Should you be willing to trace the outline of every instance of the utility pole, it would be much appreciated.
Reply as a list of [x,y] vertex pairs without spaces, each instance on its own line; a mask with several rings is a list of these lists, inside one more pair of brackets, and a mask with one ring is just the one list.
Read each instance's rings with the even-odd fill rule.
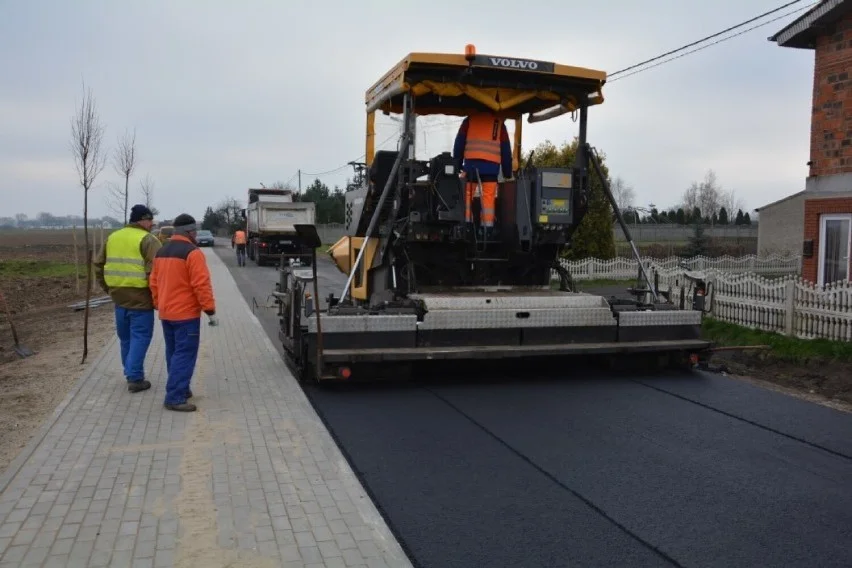
[[298,173],[298,192],[301,196],[301,171],[299,168]]

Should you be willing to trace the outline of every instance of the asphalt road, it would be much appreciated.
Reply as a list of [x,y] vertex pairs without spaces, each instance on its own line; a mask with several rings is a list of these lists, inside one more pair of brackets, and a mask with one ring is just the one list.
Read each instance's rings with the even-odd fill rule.
[[[493,369],[485,379],[472,380],[465,368],[415,382],[322,389],[308,386],[305,390],[413,561],[423,567],[682,566],[754,567],[759,566],[852,566],[852,416],[724,377],[700,373],[653,376],[614,374],[573,366],[568,370],[541,369],[519,376],[504,376]],[[261,307],[278,278],[272,267],[237,267],[229,245],[218,248],[250,304],[255,297]],[[319,265],[322,297],[333,289],[338,295],[346,279],[324,258]],[[254,309],[273,341],[278,346],[275,309]]]

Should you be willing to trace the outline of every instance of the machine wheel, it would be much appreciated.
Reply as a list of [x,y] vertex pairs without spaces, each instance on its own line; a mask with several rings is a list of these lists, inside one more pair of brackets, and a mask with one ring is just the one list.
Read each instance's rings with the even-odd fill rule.
[[305,367],[310,367],[310,364],[304,365],[297,361],[293,354],[285,349],[284,356],[285,362],[287,366],[293,374],[294,378],[301,384],[308,382],[312,377],[313,370]]
[[314,366],[305,360],[305,364],[299,366],[298,379],[300,383],[316,383]]

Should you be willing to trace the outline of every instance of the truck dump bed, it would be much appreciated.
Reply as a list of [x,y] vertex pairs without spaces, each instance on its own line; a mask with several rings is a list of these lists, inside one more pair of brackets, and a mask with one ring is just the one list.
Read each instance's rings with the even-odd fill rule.
[[260,201],[249,204],[248,217],[248,232],[253,233],[296,233],[294,225],[299,224],[315,224],[315,204],[308,202],[276,202]]

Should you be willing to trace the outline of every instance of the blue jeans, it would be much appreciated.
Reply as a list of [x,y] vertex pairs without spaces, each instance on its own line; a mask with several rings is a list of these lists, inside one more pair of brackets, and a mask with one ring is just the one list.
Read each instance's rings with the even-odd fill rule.
[[236,248],[236,253],[239,266],[245,266],[246,245],[238,244],[234,247]]
[[125,377],[130,383],[144,380],[144,361],[152,339],[154,322],[154,310],[129,309],[116,305],[115,312],[116,331],[120,341],[121,359]]
[[166,387],[165,404],[172,405],[182,404],[187,401],[187,397],[198,354],[200,338],[200,318],[178,321],[162,320],[162,325],[165,341],[165,354],[168,377]]

